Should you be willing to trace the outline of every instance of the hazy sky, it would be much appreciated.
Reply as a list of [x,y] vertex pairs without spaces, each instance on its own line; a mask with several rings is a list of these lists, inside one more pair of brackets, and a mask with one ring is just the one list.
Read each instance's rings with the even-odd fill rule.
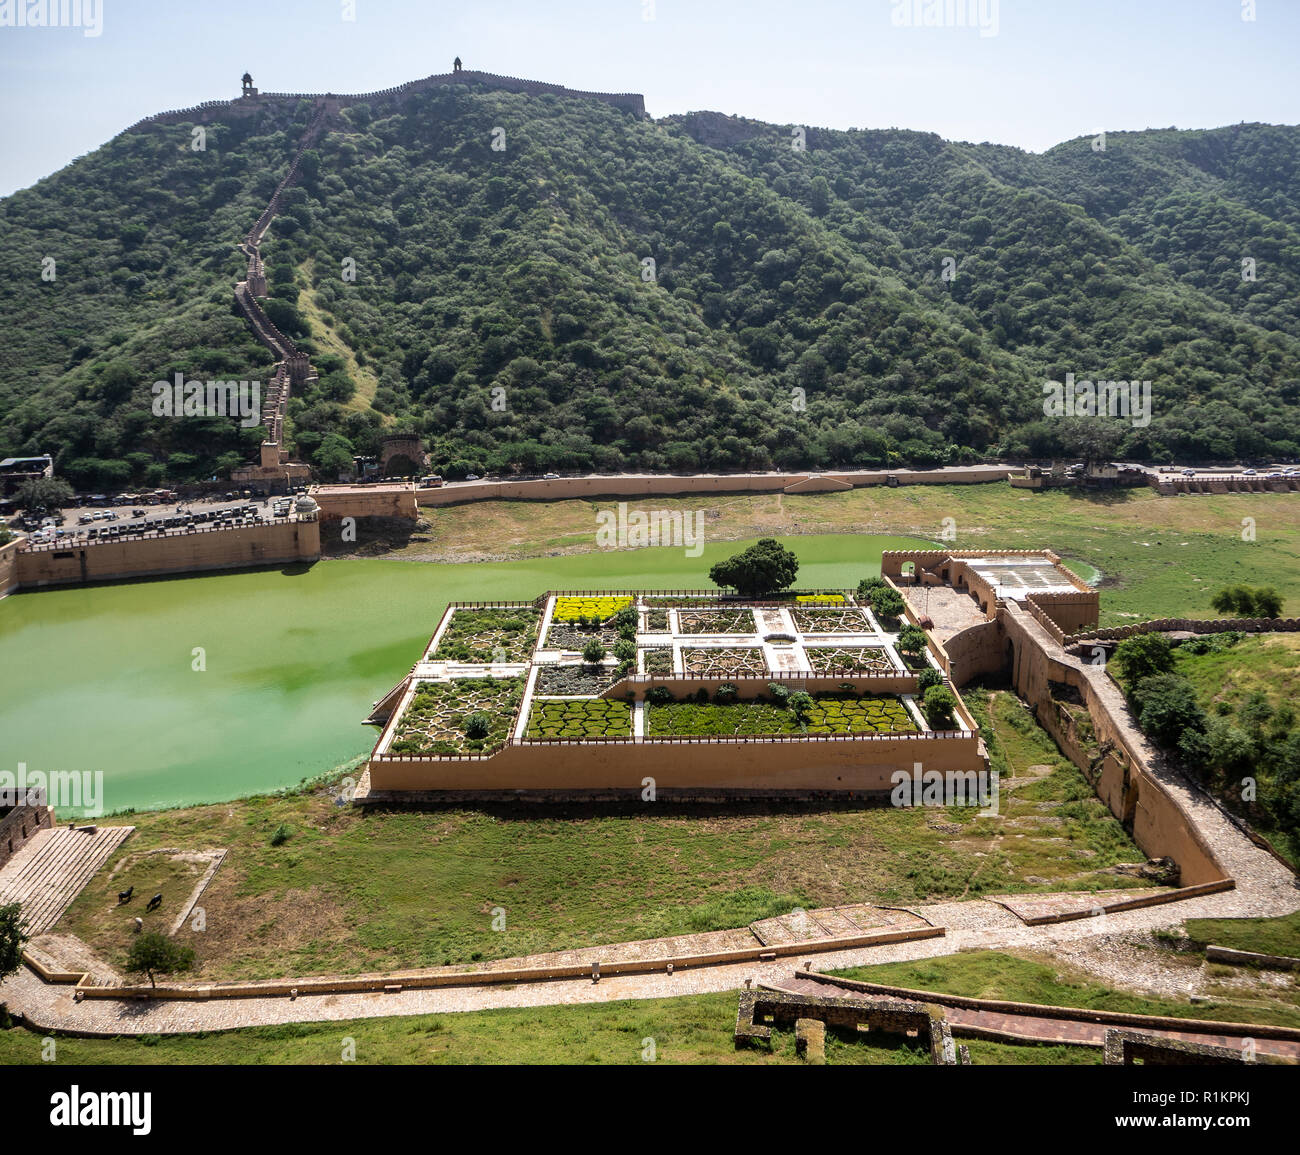
[[[239,95],[239,77],[248,69],[263,92],[364,92],[447,71],[457,54],[469,68],[594,90],[642,92],[651,116],[708,108],[783,124],[912,128],[964,140],[1000,142],[1036,151],[1084,133],[1153,127],[1210,127],[1242,121],[1300,123],[1300,0],[606,0],[97,0],[0,0],[0,196],[32,184],[151,113]],[[82,27],[15,27],[14,9],[54,8],[82,9]],[[925,26],[930,11],[949,26]]]

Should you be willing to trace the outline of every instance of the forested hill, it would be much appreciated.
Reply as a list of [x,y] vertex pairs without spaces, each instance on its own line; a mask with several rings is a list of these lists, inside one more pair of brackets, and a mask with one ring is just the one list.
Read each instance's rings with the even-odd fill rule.
[[[910,132],[805,130],[807,150],[792,149],[792,128],[701,113],[651,122],[594,100],[509,93],[458,84],[383,104],[352,104],[330,119],[263,244],[271,288],[266,313],[309,352],[321,379],[290,402],[289,428],[297,453],[329,476],[389,431],[420,431],[444,473],[491,469],[721,469],[939,463],[1073,451],[1078,423],[1043,418],[1042,380],[1075,377],[1152,381],[1154,420],[1114,423],[1107,450],[1146,459],[1295,456],[1300,412],[1300,128],[1250,125],[1194,133],[1163,130],[1070,141],[1041,156]],[[204,476],[252,457],[261,434],[220,418],[175,421],[151,415],[151,383],[169,377],[270,379],[271,360],[232,305],[246,262],[235,246],[268,202],[313,112],[306,100],[206,125],[206,150],[194,152],[189,124],[145,124],[0,204],[0,454],[57,453],[57,469],[83,488]]]

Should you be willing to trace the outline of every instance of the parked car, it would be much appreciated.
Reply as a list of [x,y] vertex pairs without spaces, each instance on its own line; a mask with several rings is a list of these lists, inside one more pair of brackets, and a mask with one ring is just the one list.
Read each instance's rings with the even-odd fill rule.
[[1191,477],[1196,475],[1196,470],[1191,468],[1185,468],[1181,471],[1184,476]]
[[1243,470],[1243,475],[1249,476],[1253,476],[1257,475],[1257,471],[1252,468],[1247,468]]
[[479,475],[472,473],[468,473],[465,478],[466,481],[475,481],[480,480]]
[[543,475],[545,480],[559,479],[559,475],[553,472],[549,472]]

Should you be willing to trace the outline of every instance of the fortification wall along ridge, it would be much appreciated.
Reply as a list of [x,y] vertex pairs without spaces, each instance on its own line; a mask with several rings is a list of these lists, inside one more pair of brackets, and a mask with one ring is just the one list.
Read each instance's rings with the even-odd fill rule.
[[321,102],[331,114],[354,103],[395,99],[447,85],[481,84],[492,89],[535,95],[549,94],[565,97],[598,100],[642,117],[646,116],[643,95],[638,93],[610,93],[568,89],[562,85],[463,69],[459,72],[434,75],[390,88],[359,94],[307,93],[262,93],[253,97],[241,97],[226,101],[208,101],[186,108],[169,110],[142,118],[124,131],[133,132],[150,125],[192,121],[209,122],[229,115],[248,116],[273,105],[309,100]]
[[313,519],[149,538],[26,549],[17,554],[17,575],[19,587],[25,588],[266,565],[312,561],[320,557],[319,523]]

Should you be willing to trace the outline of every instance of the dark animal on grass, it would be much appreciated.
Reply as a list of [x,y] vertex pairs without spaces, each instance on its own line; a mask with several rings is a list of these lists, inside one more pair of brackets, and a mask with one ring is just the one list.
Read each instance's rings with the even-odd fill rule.
[[163,897],[162,893],[158,893],[150,899],[146,907],[146,912],[154,911],[160,907]]
[[132,886],[126,890],[118,893],[118,904],[121,905],[129,902],[132,896],[134,887]]

